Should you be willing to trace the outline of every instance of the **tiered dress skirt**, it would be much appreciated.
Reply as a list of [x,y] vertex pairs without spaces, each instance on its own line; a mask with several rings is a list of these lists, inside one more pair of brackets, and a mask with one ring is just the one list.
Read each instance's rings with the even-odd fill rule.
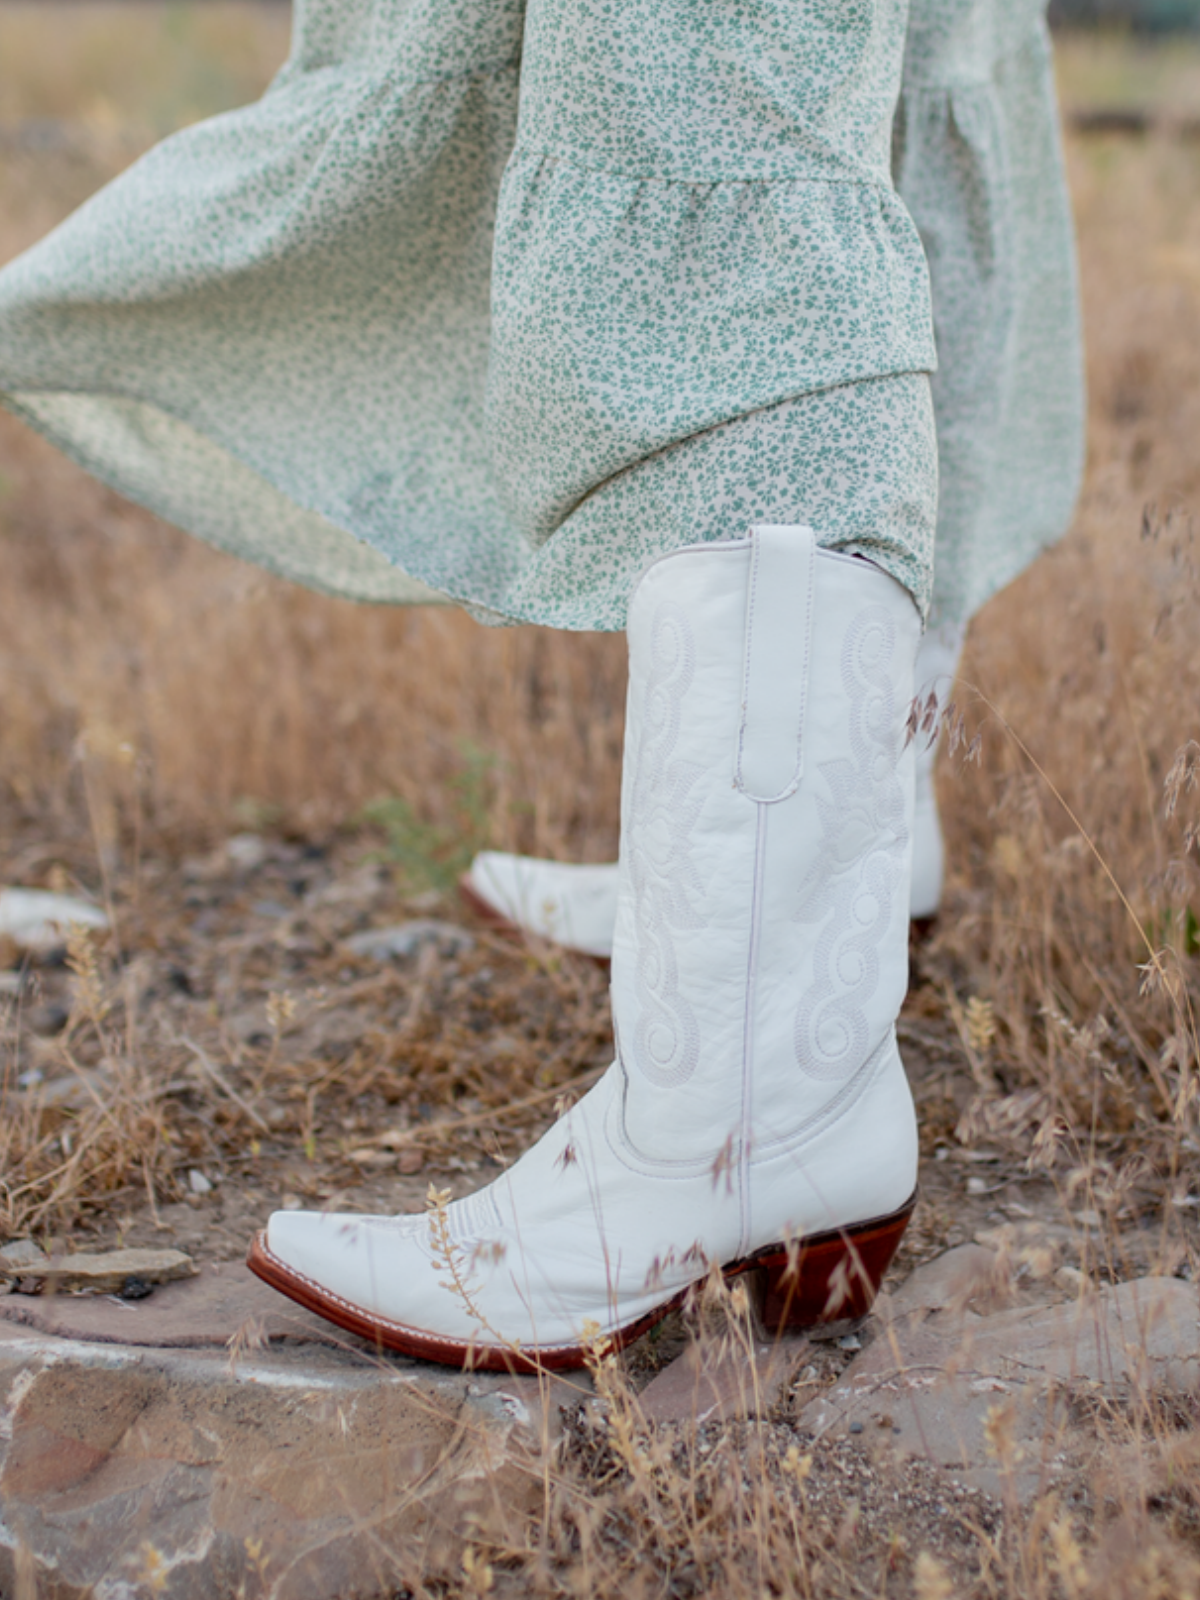
[[1082,390],[1075,273],[1047,37],[1037,0],[636,0],[298,0],[291,57],[261,102],[186,130],[158,146],[0,275],[0,400],[114,487],[210,542],[305,584],[360,600],[462,603],[483,619],[619,630],[632,584],[651,559],[677,544],[739,536],[753,520],[809,522],[823,543],[874,558],[941,620],[963,620],[1066,527],[1081,471]]

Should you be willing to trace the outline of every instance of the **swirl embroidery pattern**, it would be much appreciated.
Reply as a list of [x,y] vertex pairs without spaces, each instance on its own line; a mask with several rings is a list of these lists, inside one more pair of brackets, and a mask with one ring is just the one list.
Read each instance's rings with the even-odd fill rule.
[[689,839],[703,800],[693,792],[703,769],[694,763],[672,759],[680,734],[681,707],[695,674],[695,643],[686,617],[677,605],[664,601],[655,612],[650,641],[650,670],[647,677],[631,804],[629,861],[639,952],[635,981],[639,1009],[634,1041],[636,1062],[647,1080],[661,1087],[676,1087],[691,1078],[699,1060],[699,1029],[693,1010],[680,991],[673,930],[704,928],[707,920],[697,906],[705,891],[691,856]]
[[815,945],[812,982],[798,1005],[794,1027],[794,1049],[799,1066],[810,1076],[831,1082],[848,1077],[864,1061],[868,1044],[867,1007],[880,981],[879,947],[893,917],[908,840],[902,784],[897,768],[899,730],[895,713],[892,665],[896,642],[894,623],[882,607],[870,607],[857,618],[842,649],[841,676],[849,702],[850,755],[820,765],[829,793],[817,800],[822,832],[818,860],[802,887],[798,923],[823,924]]

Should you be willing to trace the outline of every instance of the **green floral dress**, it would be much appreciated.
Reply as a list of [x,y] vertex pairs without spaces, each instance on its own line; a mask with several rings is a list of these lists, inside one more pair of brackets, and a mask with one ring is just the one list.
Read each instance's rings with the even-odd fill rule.
[[930,606],[936,529],[938,618],[964,618],[1064,528],[1077,489],[1082,401],[1071,234],[1059,154],[1048,45],[1039,1],[803,0],[302,0],[290,59],[261,102],[169,138],[0,275],[0,400],[112,485],[211,542],[302,582],[356,599],[456,602],[485,619],[617,630],[635,577],[660,552],[682,543],[735,536],[752,520],[809,521],[824,544],[869,554]]

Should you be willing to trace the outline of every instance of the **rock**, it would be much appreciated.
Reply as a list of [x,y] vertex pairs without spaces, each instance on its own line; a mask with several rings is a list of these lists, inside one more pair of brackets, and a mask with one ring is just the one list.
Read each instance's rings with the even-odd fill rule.
[[77,897],[45,891],[3,887],[0,891],[0,935],[12,940],[19,948],[37,953],[47,953],[65,945],[72,926],[101,930],[109,926],[107,915],[97,907]]
[[1099,1290],[1068,1304],[1014,1308],[984,1315],[960,1305],[931,1311],[918,1291],[908,1312],[897,1309],[897,1296],[884,1304],[874,1342],[848,1367],[837,1385],[805,1405],[799,1423],[815,1432],[889,1430],[902,1450],[929,1458],[991,1495],[1027,1500],[1051,1486],[1070,1423],[1063,1390],[1084,1380],[1108,1389],[1163,1387],[1193,1392],[1200,1384],[1200,1321],[1196,1286],[1165,1278],[1145,1278]]
[[1085,1274],[1078,1268],[1068,1265],[1064,1265],[1056,1271],[1054,1278],[1055,1286],[1065,1295],[1078,1296],[1087,1292],[1089,1281]]
[[647,1421],[696,1423],[770,1415],[781,1402],[798,1367],[811,1351],[811,1344],[803,1335],[756,1343],[751,1354],[735,1339],[706,1347],[694,1342],[648,1384],[637,1399]]
[[951,1249],[915,1270],[896,1291],[879,1297],[876,1306],[876,1316],[885,1319],[921,1310],[962,1309],[980,1297],[991,1298],[1003,1287],[997,1283],[997,1270],[1001,1265],[996,1252],[975,1243],[967,1243]]
[[308,891],[304,898],[305,905],[312,908],[329,907],[359,907],[385,894],[392,895],[392,881],[385,867],[381,863],[370,862],[360,866],[346,876]]
[[48,1258],[38,1245],[30,1239],[17,1239],[0,1249],[0,1282],[8,1293],[36,1292],[40,1284],[39,1272]]
[[15,1275],[32,1266],[44,1264],[47,1259],[44,1251],[31,1239],[18,1239],[11,1241],[0,1250],[0,1275]]
[[75,1067],[69,1076],[46,1081],[40,1071],[18,1079],[21,1091],[19,1104],[34,1105],[41,1110],[50,1109],[80,1111],[104,1102],[112,1087],[112,1076],[103,1070]]
[[200,1169],[190,1169],[188,1173],[188,1186],[191,1193],[198,1196],[205,1196],[212,1193],[214,1185]]
[[60,1033],[70,1020],[70,1008],[64,1005],[52,1004],[32,1007],[25,1014],[26,1025],[30,1033],[42,1037],[52,1037]]
[[224,853],[230,867],[236,871],[249,874],[262,866],[267,859],[269,852],[267,843],[260,835],[250,832],[242,832],[231,837],[225,842]]
[[[119,1294],[130,1279],[145,1285],[163,1284],[193,1276],[197,1270],[191,1257],[180,1251],[132,1249],[98,1253],[82,1252],[53,1257],[42,1256],[36,1264],[36,1277],[39,1288],[54,1294],[90,1293],[95,1294]],[[8,1278],[24,1281],[34,1275],[29,1265],[6,1271]]]
[[410,956],[424,946],[433,944],[445,955],[455,955],[471,949],[476,941],[471,934],[454,924],[436,919],[417,919],[386,927],[367,930],[354,935],[344,941],[344,948],[357,957],[382,961]]
[[212,885],[232,877],[247,883],[261,869],[267,866],[286,869],[299,863],[305,853],[277,837],[266,836],[250,830],[232,835],[204,855],[188,856],[179,865],[184,882],[196,885]]
[[290,916],[293,909],[276,899],[265,898],[253,901],[250,908],[254,915],[273,920],[280,920]]
[[[425,1570],[461,1576],[464,1540],[502,1528],[540,1503],[548,1449],[560,1428],[561,1411],[591,1394],[590,1382],[476,1375],[378,1354],[358,1340],[325,1347],[297,1333],[278,1348],[169,1349],[58,1338],[0,1320],[0,1592],[14,1594],[18,1561],[24,1564],[23,1592],[189,1600],[242,1593],[270,1600],[321,1600],[391,1594],[405,1589],[406,1561],[415,1551]],[[153,1301],[127,1308],[91,1301],[121,1326],[137,1326],[152,1313]],[[184,1302],[199,1288],[195,1280],[162,1289]],[[259,1283],[261,1294],[286,1308],[290,1304]],[[225,1288],[243,1284],[241,1267]]]
[[46,1295],[0,1301],[0,1327],[11,1325],[68,1340],[141,1347],[257,1349],[273,1343],[304,1344],[338,1350],[370,1351],[371,1347],[270,1289],[241,1262],[204,1265],[196,1275],[160,1286],[151,1298],[131,1306],[103,1296]]

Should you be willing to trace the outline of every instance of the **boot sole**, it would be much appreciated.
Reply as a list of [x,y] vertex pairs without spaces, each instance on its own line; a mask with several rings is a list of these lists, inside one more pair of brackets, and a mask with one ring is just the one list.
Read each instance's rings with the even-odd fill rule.
[[[916,1193],[904,1206],[890,1215],[817,1235],[789,1247],[782,1242],[769,1245],[723,1268],[725,1280],[745,1279],[755,1311],[767,1334],[780,1336],[831,1321],[862,1316],[869,1310],[914,1209]],[[460,1368],[517,1373],[575,1370],[587,1364],[588,1351],[577,1343],[523,1349],[443,1338],[370,1313],[287,1266],[269,1250],[265,1229],[253,1238],[247,1265],[264,1282],[314,1313],[384,1350]],[[647,1314],[607,1335],[610,1349],[623,1349],[684,1303],[696,1285],[684,1289]]]

